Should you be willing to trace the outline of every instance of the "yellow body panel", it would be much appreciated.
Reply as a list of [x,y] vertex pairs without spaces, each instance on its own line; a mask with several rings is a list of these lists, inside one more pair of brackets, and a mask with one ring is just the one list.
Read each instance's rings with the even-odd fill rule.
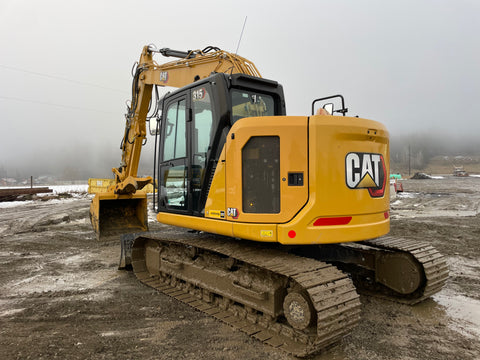
[[109,187],[115,184],[115,179],[103,179],[92,178],[88,179],[88,194],[104,193],[108,191],[108,187]]
[[[357,118],[326,116],[311,116],[309,126],[309,201],[296,217],[289,222],[278,226],[278,241],[284,244],[314,244],[356,241],[374,238],[388,233],[390,224],[389,219],[389,188],[386,183],[389,172],[389,158],[388,133],[383,125],[374,121]],[[352,189],[347,187],[346,180],[346,157],[351,152],[381,154],[384,160],[384,195],[377,198],[372,197],[367,189],[362,188]],[[348,224],[338,225],[312,226],[314,222],[319,218],[340,218],[342,217],[352,217]]]
[[215,215],[218,212],[223,212],[225,219],[226,210],[225,199],[225,170],[226,166],[225,161],[225,147],[221,153],[215,172],[208,198],[207,199],[205,207],[205,216],[213,218],[223,218]]
[[[390,224],[389,215],[389,187],[387,183],[389,171],[389,135],[384,126],[377,122],[366,119],[318,115],[309,117],[248,118],[237,121],[230,131],[216,170],[205,209],[206,218],[160,213],[156,216],[160,222],[230,236],[262,242],[279,242],[283,244],[319,244],[358,241],[374,238],[388,233]],[[281,211],[275,214],[247,213],[242,212],[242,149],[252,136],[280,136]],[[305,172],[304,186],[290,186],[283,180],[290,172]],[[383,173],[383,193],[372,196],[368,188],[378,182],[380,169]],[[379,161],[369,164],[357,158],[362,156],[368,160],[375,156],[382,159],[382,165]],[[229,214],[229,208],[238,209],[235,218]],[[357,180],[354,188],[352,181]]]
[[[289,187],[287,181],[289,172],[297,172],[307,174],[308,149],[307,128],[307,117],[297,117],[275,116],[277,117],[245,118],[237,121],[230,131],[233,135],[228,136],[226,146],[226,207],[238,209],[238,218],[229,217],[228,220],[237,222],[260,223],[281,223],[290,220],[308,200],[308,185]],[[247,213],[242,210],[242,150],[252,136],[278,136],[280,140],[280,187],[281,198],[279,213],[264,214],[258,213]]]
[[162,223],[181,227],[190,228],[215,234],[239,238],[265,242],[277,242],[277,224],[262,224],[240,223],[236,223],[219,219],[206,218],[161,212],[157,214],[157,220]]
[[206,218],[176,214],[171,213],[159,212],[157,215],[157,220],[162,223],[182,227],[189,228],[210,233],[228,236],[233,236],[233,226],[232,222],[210,218]]
[[263,224],[241,223],[233,223],[233,228],[234,236],[239,238],[252,240],[264,242],[277,242],[277,224]]

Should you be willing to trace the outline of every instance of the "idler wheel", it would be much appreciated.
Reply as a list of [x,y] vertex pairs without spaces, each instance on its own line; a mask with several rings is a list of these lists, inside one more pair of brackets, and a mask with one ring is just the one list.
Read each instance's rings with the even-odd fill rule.
[[284,300],[283,305],[284,314],[289,324],[294,328],[298,330],[303,330],[309,327],[313,320],[313,315],[312,306],[309,299],[308,299],[307,295],[297,292],[292,292],[286,295]]

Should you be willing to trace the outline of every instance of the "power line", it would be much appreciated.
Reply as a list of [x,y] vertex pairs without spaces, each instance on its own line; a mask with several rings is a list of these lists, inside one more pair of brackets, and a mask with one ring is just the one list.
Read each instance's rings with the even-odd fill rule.
[[100,110],[80,107],[68,105],[46,102],[34,100],[25,99],[14,97],[10,97],[0,96],[0,99],[30,103],[38,104],[57,107],[71,109],[86,111],[102,113],[107,114],[113,114],[118,115],[118,113]]
[[80,81],[63,77],[32,71],[6,65],[0,64],[0,67],[3,68],[14,71],[16,71],[43,77],[59,80],[72,83],[79,85],[94,87],[108,90],[117,92],[126,93],[126,91],[108,87],[100,85],[87,82]]

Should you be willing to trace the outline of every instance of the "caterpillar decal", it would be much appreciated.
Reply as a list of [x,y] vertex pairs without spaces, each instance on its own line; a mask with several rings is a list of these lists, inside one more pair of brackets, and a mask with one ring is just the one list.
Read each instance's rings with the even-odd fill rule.
[[351,152],[346,155],[345,160],[345,164],[346,184],[349,189],[368,189],[370,196],[375,197],[380,197],[384,196],[386,181],[386,170],[384,158],[381,154],[369,153]]

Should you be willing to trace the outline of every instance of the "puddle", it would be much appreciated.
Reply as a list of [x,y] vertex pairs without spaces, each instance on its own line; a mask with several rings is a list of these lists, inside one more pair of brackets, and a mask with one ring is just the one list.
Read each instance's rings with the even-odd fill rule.
[[448,294],[444,291],[433,296],[433,298],[437,303],[443,307],[452,321],[448,323],[451,328],[465,335],[480,337],[480,301],[462,295],[452,294]]
[[464,336],[471,338],[476,339],[480,336],[480,301],[462,295],[458,295],[450,291],[443,290],[442,292],[435,295],[432,298],[414,306],[411,309],[416,319],[420,320],[425,324],[433,326],[445,326],[459,333]]
[[[443,324],[465,336],[476,338],[480,337],[480,300],[475,299],[458,293],[447,286],[439,293],[433,295],[431,299],[412,307],[412,311],[419,317],[433,324]],[[451,276],[456,275],[460,275],[464,277],[474,279],[478,278],[478,271],[479,265],[477,261],[458,256],[447,258]]]

